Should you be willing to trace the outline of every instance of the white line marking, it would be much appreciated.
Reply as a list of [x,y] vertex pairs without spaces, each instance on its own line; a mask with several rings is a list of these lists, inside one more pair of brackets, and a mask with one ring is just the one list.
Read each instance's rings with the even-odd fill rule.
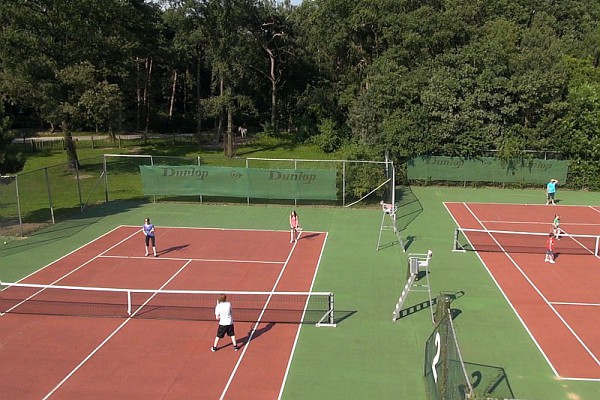
[[[288,362],[284,376],[279,394],[278,399],[281,399],[287,379],[295,351],[299,337],[302,328],[302,324],[300,324],[297,331],[294,341],[290,356]],[[314,273],[310,288],[311,292],[314,285],[314,282],[316,278],[321,261],[325,247],[328,238],[328,234],[326,232],[325,239],[322,245],[321,251],[317,262],[317,266]]]
[[551,304],[560,305],[566,305],[583,306],[600,307],[600,303],[594,303],[574,302],[564,302],[552,301]]
[[[289,228],[286,230],[262,229],[244,228],[221,228],[199,227],[192,227],[170,226],[160,226],[156,229],[180,229],[203,230],[226,231],[258,232],[289,232]],[[314,233],[321,234],[326,232],[316,231],[304,231],[310,233]],[[131,225],[121,225],[124,227],[135,227],[139,228],[139,226]]]
[[[529,221],[517,221],[495,220],[481,220],[481,222],[487,223],[491,223],[514,224],[537,225],[552,225],[552,222]],[[573,223],[566,222],[562,223],[561,221],[561,225],[585,226],[600,226],[600,224],[596,223],[577,223],[573,222]]]
[[130,256],[108,255],[102,255],[98,257],[104,258],[127,259],[151,259],[164,260],[185,261],[189,260],[193,261],[206,262],[213,262],[236,263],[245,263],[268,264],[284,264],[286,261],[276,261],[254,260],[225,259],[214,259],[192,258],[186,258],[166,257],[162,256],[158,257],[136,256]]
[[[75,272],[79,270],[88,264],[101,256],[105,253],[109,251],[123,242],[129,239],[137,233],[136,232],[118,242],[118,243],[112,246],[105,250],[101,253],[93,257],[87,261],[47,285],[50,286],[54,285]],[[28,297],[4,312],[0,313],[0,318],[6,314],[17,307],[34,297],[46,289],[41,289]],[[82,248],[83,246],[60,258],[59,260],[65,258],[69,255]],[[56,260],[36,272],[38,272],[47,267],[58,261]],[[19,282],[23,281],[24,278],[18,281]],[[35,272],[29,275],[32,276]],[[110,232],[114,231],[114,229],[111,231]],[[101,237],[105,236],[106,234],[102,236]]]
[[[220,397],[220,400],[224,399],[225,396],[243,359],[255,333],[260,323],[262,318],[271,298],[271,294],[265,303],[265,304],[258,318],[251,331],[247,341],[244,344],[242,351],[242,353],[238,359],[234,368],[226,384]],[[273,292],[274,292],[285,271],[294,251],[296,247],[298,242],[295,241],[281,270],[271,290]]]
[[[490,236],[496,243],[502,251],[503,253],[520,272],[538,294],[562,322],[566,328],[570,331],[575,338],[590,356],[595,361],[597,365],[600,365],[600,361],[586,345],[583,341],[557,311],[537,287],[516,262],[504,249],[500,243],[491,234]],[[487,229],[483,223],[479,220],[475,214],[466,203],[463,203],[465,207],[479,223],[484,229]],[[542,353],[555,373],[555,375],[559,377],[556,370],[543,351]],[[541,350],[540,346],[532,335],[532,338]]]
[[[122,323],[105,339],[86,357],[60,382],[44,397],[44,400],[49,398],[57,390],[73,375],[94,355],[115,335],[130,321],[131,321],[140,310],[158,294],[158,291],[151,296],[130,316]],[[158,290],[162,289],[172,281],[191,261],[189,261],[185,264],[162,285]]]
[[61,260],[67,257],[89,245],[94,242],[112,233],[120,228],[120,226],[118,226],[100,236],[84,244],[72,251],[63,256],[40,268],[26,276],[22,278],[16,282],[20,282],[51,266]]
[[594,206],[587,206],[590,208],[594,211],[600,213],[600,210],[598,209]]

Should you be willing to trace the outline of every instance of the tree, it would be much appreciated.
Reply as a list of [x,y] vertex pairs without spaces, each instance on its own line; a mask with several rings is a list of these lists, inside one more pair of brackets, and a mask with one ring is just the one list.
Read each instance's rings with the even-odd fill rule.
[[123,97],[119,87],[115,84],[110,84],[106,81],[98,83],[93,89],[87,89],[80,97],[78,103],[79,114],[83,117],[85,121],[95,125],[97,132],[99,127],[106,128],[111,139],[115,141],[115,128],[119,128],[122,121]]
[[200,25],[204,41],[206,58],[213,74],[211,86],[213,97],[204,101],[208,115],[215,117],[217,122],[216,126],[217,138],[221,137],[224,132],[224,152],[227,157],[234,157],[234,145],[233,119],[238,109],[249,104],[248,98],[239,92],[239,88],[244,85],[247,75],[247,71],[244,67],[244,60],[247,56],[247,36],[242,27],[242,19],[254,5],[254,0],[205,0],[201,3],[200,12],[201,20]]
[[[267,79],[269,83],[270,99],[270,126],[274,131],[278,131],[279,114],[278,110],[279,94],[280,88],[284,85],[288,75],[286,71],[297,54],[296,47],[295,29],[288,15],[291,9],[283,5],[278,5],[273,1],[266,0],[248,10],[253,13],[248,16],[244,27],[252,36],[253,41],[261,51],[263,57],[248,57],[246,63],[256,72]],[[250,50],[249,55],[259,55]],[[265,57],[268,62],[263,62]]]
[[71,131],[74,125],[86,120],[79,105],[82,94],[95,90],[97,84],[104,81],[115,85],[127,79],[129,53],[135,46],[131,33],[135,33],[135,27],[128,25],[122,15],[127,12],[127,18],[134,20],[140,15],[134,11],[148,9],[142,0],[123,2],[116,0],[97,1],[93,0],[34,0],[25,2],[13,0],[0,6],[5,26],[0,37],[0,90],[13,102],[36,109],[42,121],[49,123],[53,126],[61,126],[65,141],[69,169],[78,167],[78,159]]
[[10,120],[7,114],[5,112],[4,103],[0,98],[0,175],[19,172],[22,168],[24,164],[24,160],[20,153],[13,150],[11,144],[14,137],[10,130]]

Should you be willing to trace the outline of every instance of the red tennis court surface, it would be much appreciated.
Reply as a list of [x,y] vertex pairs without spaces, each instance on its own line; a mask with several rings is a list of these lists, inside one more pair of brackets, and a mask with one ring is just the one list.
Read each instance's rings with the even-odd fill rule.
[[[32,315],[5,313],[0,318],[0,392],[3,399],[38,399],[49,398],[72,399],[275,399],[280,395],[301,324],[294,323],[235,323],[236,336],[242,348],[235,353],[228,337],[221,339],[217,353],[210,351],[218,322]],[[303,232],[299,242],[289,243],[289,232],[211,229],[161,228],[156,231],[159,257],[144,257],[144,242],[139,227],[120,227],[49,265],[21,282],[27,283],[98,287],[153,289],[241,291],[310,291],[326,239],[326,233]]]
[[[598,298],[598,285],[600,281],[600,259],[591,252],[587,254],[561,254],[561,241],[556,242],[556,264],[544,263],[545,249],[543,244],[536,253],[508,252],[502,247],[502,241],[490,234],[490,240],[497,244],[497,251],[478,252],[479,257],[547,360],[556,376],[565,379],[600,380],[600,304]],[[510,231],[539,232],[549,233],[554,215],[558,213],[561,217],[561,227],[567,234],[600,235],[600,207],[455,203],[444,203],[459,227],[464,228]],[[573,240],[565,237],[564,241]]]

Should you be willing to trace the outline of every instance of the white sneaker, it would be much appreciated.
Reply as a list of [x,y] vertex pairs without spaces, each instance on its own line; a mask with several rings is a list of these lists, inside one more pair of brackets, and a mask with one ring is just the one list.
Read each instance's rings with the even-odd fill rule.
[[145,256],[148,256],[148,252],[147,253],[146,251]]
[[548,261],[551,263],[555,263],[555,261],[553,260]]

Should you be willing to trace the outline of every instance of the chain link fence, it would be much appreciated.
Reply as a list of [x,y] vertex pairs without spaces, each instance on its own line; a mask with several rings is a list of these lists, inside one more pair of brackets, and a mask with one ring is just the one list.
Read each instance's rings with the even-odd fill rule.
[[[71,171],[66,163],[19,174],[0,177],[0,237],[24,236],[57,222],[80,214],[91,207],[111,201],[128,201],[151,202],[170,201],[195,202],[264,203],[300,204],[299,200],[282,200],[247,198],[221,198],[201,196],[149,196],[144,194],[140,170],[140,166],[172,166],[201,165],[201,157],[191,158],[144,155],[122,155],[106,154],[101,156],[80,160],[76,169]],[[242,168],[279,168],[298,169],[315,168],[337,170],[337,200],[326,201],[320,200],[303,200],[302,204],[310,204],[348,207],[363,202],[394,201],[395,172],[391,161],[272,159],[235,159]]]

